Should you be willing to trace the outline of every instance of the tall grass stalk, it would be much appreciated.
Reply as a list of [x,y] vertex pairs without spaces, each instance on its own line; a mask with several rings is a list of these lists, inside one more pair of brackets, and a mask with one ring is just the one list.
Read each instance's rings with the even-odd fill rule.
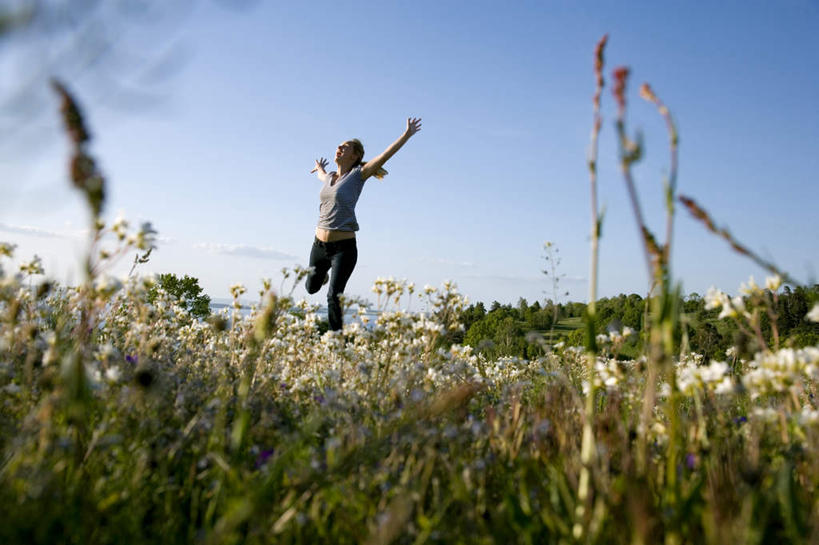
[[591,214],[592,221],[589,293],[589,301],[586,317],[586,356],[589,387],[585,400],[581,450],[581,460],[582,466],[578,488],[578,505],[575,513],[576,521],[573,530],[575,538],[580,539],[584,537],[585,529],[589,525],[587,516],[591,504],[590,481],[594,463],[596,449],[593,426],[595,418],[595,406],[596,390],[593,378],[597,359],[597,348],[595,344],[597,285],[599,250],[599,241],[602,230],[602,215],[599,211],[597,192],[597,172],[598,140],[602,125],[602,118],[600,105],[602,92],[604,85],[603,71],[604,65],[604,52],[608,37],[604,35],[599,41],[595,49],[595,61],[594,68],[596,84],[593,99],[593,124],[588,155],[588,164],[590,180]]
[[709,231],[725,240],[734,251],[750,259],[759,266],[772,274],[781,278],[784,283],[794,286],[799,286],[800,282],[770,261],[763,258],[733,236],[727,227],[718,227],[709,213],[692,198],[681,194],[678,198],[680,203],[682,203],[693,217],[702,223]]

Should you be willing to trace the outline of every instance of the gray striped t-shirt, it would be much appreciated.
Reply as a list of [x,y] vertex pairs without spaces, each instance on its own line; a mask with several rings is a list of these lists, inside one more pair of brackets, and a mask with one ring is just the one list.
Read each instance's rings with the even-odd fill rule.
[[362,190],[364,183],[361,174],[361,166],[357,166],[339,178],[331,186],[332,173],[323,184],[320,194],[320,206],[318,227],[322,229],[348,231],[357,231],[359,227],[355,215],[355,206]]

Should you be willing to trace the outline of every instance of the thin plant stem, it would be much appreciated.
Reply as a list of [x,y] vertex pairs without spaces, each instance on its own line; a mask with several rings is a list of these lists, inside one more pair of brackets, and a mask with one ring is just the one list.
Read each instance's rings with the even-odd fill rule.
[[602,73],[603,63],[603,55],[608,36],[604,35],[597,45],[595,66],[596,88],[593,100],[594,110],[594,118],[588,157],[588,162],[590,181],[591,219],[592,217],[591,240],[590,276],[589,289],[589,313],[593,316],[596,310],[598,265],[599,253],[599,240],[601,233],[601,223],[598,205],[597,184],[597,163],[599,134],[601,129],[602,119],[600,112],[600,102],[604,81]]
[[599,240],[601,232],[601,222],[598,211],[597,190],[597,167],[598,139],[602,124],[600,109],[600,99],[604,83],[603,75],[604,51],[608,36],[604,35],[598,43],[595,52],[595,65],[596,87],[593,100],[594,118],[588,160],[592,214],[589,305],[587,310],[588,330],[589,339],[586,353],[589,389],[585,401],[581,449],[581,460],[582,466],[578,486],[578,502],[575,514],[576,520],[572,533],[576,539],[582,539],[586,526],[583,522],[590,511],[590,490],[591,470],[596,449],[593,427],[595,409],[594,402],[596,395],[594,380],[596,357],[596,348],[594,342],[595,302],[597,298],[597,281],[599,246]]
[[667,266],[670,262],[670,251],[673,234],[673,222],[675,210],[674,196],[676,191],[678,167],[679,134],[669,110],[646,82],[640,87],[640,96],[656,105],[665,122],[669,136],[669,148],[670,160],[666,191],[666,206],[667,210],[666,225],[666,237],[663,249],[663,261]]
[[618,67],[613,72],[614,82],[613,93],[618,104],[618,115],[615,125],[617,131],[620,156],[620,166],[627,189],[631,206],[637,225],[639,239],[643,242],[644,252],[649,279],[654,277],[654,269],[651,256],[652,252],[650,246],[656,246],[650,233],[644,220],[631,169],[631,165],[642,157],[642,147],[639,136],[636,140],[631,140],[626,134],[625,122],[626,104],[625,92],[629,71],[628,67]]
[[718,228],[710,215],[695,201],[691,198],[681,194],[678,199],[689,211],[694,217],[705,225],[708,230],[727,241],[734,251],[749,258],[761,267],[773,274],[777,275],[786,283],[795,286],[801,285],[798,281],[777,267],[771,262],[764,259],[751,250],[731,235],[727,228]]

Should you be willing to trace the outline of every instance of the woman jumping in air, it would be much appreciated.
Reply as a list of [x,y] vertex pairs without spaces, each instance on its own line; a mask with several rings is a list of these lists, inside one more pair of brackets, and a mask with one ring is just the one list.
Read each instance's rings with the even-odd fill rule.
[[382,167],[421,127],[421,118],[408,118],[406,129],[402,135],[380,155],[369,161],[363,163],[364,151],[362,143],[357,139],[348,140],[337,147],[334,161],[338,167],[337,171],[325,172],[328,161],[324,158],[317,159],[313,170],[323,184],[320,194],[320,213],[310,257],[311,271],[306,280],[306,290],[311,294],[318,292],[322,285],[330,280],[327,297],[328,317],[330,329],[336,331],[342,329],[342,312],[339,297],[343,292],[357,261],[357,250],[355,233],[359,228],[355,215],[355,206],[365,181],[373,175],[380,179],[387,173]]

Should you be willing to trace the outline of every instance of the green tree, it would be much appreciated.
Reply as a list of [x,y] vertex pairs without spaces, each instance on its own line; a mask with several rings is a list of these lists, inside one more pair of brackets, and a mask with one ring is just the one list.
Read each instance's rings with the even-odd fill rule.
[[464,342],[489,358],[494,358],[505,356],[532,357],[537,351],[537,347],[528,342],[526,336],[527,330],[518,309],[510,306],[498,304],[494,310],[490,310],[483,318],[473,323],[466,331]]
[[553,315],[551,310],[544,308],[539,308],[538,302],[531,306],[525,316],[525,322],[527,329],[532,330],[545,331],[551,328],[553,324]]
[[787,285],[779,296],[776,305],[776,313],[778,317],[777,325],[780,335],[789,346],[800,347],[816,344],[819,340],[819,323],[812,323],[806,320],[806,315],[813,306],[819,299],[819,283],[812,286],[798,286],[792,289]]
[[157,294],[157,287],[161,288],[176,299],[192,316],[202,319],[207,318],[210,314],[210,297],[203,293],[203,289],[199,286],[198,279],[185,275],[181,278],[172,273],[163,273],[158,276],[156,285],[148,292],[148,300],[152,303],[156,300]]
[[460,320],[464,327],[464,331],[467,331],[476,322],[482,319],[486,316],[486,310],[484,305],[481,301],[466,308],[462,313]]
[[624,326],[628,326],[634,330],[641,330],[642,323],[645,307],[645,303],[642,297],[636,294],[631,294],[626,297],[623,313],[621,320]]
[[705,305],[705,302],[702,296],[695,292],[693,292],[687,296],[684,300],[683,305],[683,311],[688,314],[696,314],[703,310]]
[[718,329],[712,322],[704,321],[689,332],[689,340],[691,351],[704,355],[707,360],[713,359],[722,360],[725,356],[725,350],[730,341],[723,338]]

